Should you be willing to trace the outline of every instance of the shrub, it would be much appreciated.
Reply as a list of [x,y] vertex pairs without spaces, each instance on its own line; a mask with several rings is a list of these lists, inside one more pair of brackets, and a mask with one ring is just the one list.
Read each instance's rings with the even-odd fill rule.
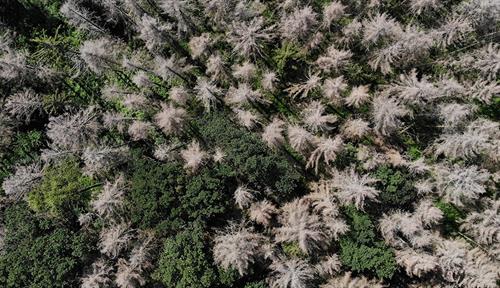
[[14,145],[14,153],[13,158],[19,161],[23,161],[24,162],[29,161],[36,157],[37,151],[41,148],[43,144],[44,136],[41,131],[35,130],[30,130],[32,131],[23,132],[16,135]]
[[229,171],[216,168],[208,168],[203,170],[198,174],[190,178],[189,182],[186,186],[185,194],[181,195],[179,208],[183,211],[181,215],[192,221],[197,220],[201,220],[205,221],[222,214],[228,209],[232,193],[236,187],[236,181],[228,176]]

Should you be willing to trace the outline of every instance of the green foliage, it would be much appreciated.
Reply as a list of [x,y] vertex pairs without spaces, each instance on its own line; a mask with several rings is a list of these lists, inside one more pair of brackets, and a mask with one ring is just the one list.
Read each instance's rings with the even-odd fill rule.
[[88,75],[75,79],[68,78],[64,79],[66,86],[72,88],[67,90],[68,95],[74,105],[85,106],[90,104],[94,104],[96,101],[100,101],[100,91],[102,84],[102,79],[100,79],[94,75]]
[[219,268],[218,271],[219,278],[219,282],[226,287],[235,287],[234,284],[240,277],[239,272],[235,269],[224,270],[223,268]]
[[273,53],[273,59],[276,64],[276,70],[279,75],[287,74],[291,71],[297,71],[300,67],[299,63],[303,61],[305,56],[303,52],[293,43],[289,42],[285,43],[278,49]]
[[[186,181],[186,176],[181,166],[177,163],[159,164],[150,160],[138,157],[136,154],[133,160],[133,171],[130,178],[131,182],[131,192],[127,194],[128,206],[130,210],[132,222],[137,225],[142,229],[154,227],[166,219],[170,220],[170,215],[174,213],[171,209],[175,209],[175,201],[176,195],[182,195],[184,191],[184,185]],[[172,222],[168,225],[180,225],[181,223]]]
[[64,1],[62,0],[21,0],[21,2],[24,2],[24,5],[35,6],[45,11],[46,14],[51,17],[58,18],[60,17],[59,10],[61,6]]
[[185,230],[172,237],[167,238],[164,243],[164,247],[159,260],[158,266],[153,275],[154,279],[163,283],[166,287],[179,288],[194,288],[215,287],[218,278],[216,270],[208,253],[207,242],[203,235],[203,231],[199,225],[195,225],[192,229]]
[[356,272],[363,272],[370,271],[375,273],[378,278],[390,279],[396,271],[397,267],[393,251],[391,250],[381,242],[377,242],[370,246],[349,241],[343,240],[340,242],[341,248],[341,254],[340,258],[344,266],[348,266],[352,270]]
[[386,246],[384,242],[376,238],[375,228],[373,223],[368,215],[357,210],[352,205],[346,208],[345,213],[349,221],[350,227],[348,234],[342,237],[340,243],[340,256],[341,262],[352,270],[358,272],[369,272],[373,273],[379,278],[390,279],[396,271],[397,267],[392,249]]
[[305,157],[299,152],[295,150],[291,147],[289,143],[285,143],[282,148],[284,150],[294,159],[300,163],[306,163],[307,161]]
[[407,133],[401,135],[402,139],[404,143],[408,148],[407,147],[406,153],[409,157],[411,160],[415,160],[419,159],[422,155],[422,152],[420,147],[419,147],[417,142]]
[[381,192],[378,197],[378,200],[384,205],[397,206],[401,208],[406,207],[416,200],[417,194],[413,184],[413,180],[411,174],[406,170],[402,168],[397,170],[387,165],[381,165],[375,172],[375,178],[379,180],[377,187]]
[[93,75],[87,74],[76,79],[68,78],[61,79],[63,80],[65,89],[58,89],[49,92],[42,97],[43,103],[43,108],[46,113],[52,115],[61,113],[69,107],[83,107],[101,102],[99,91],[100,91],[102,84],[102,80]]
[[350,144],[345,145],[345,147],[340,153],[337,157],[335,161],[335,166],[342,170],[358,162],[357,157],[357,150],[355,146],[349,143]]
[[364,244],[368,244],[374,241],[376,236],[374,230],[375,232],[375,227],[368,215],[357,210],[352,206],[347,206],[346,209],[346,213],[350,222],[350,237],[357,240],[355,241]]
[[208,167],[202,170],[196,175],[191,177],[189,183],[187,183],[185,193],[179,197],[180,208],[187,217],[191,220],[207,220],[217,215],[224,213],[229,205],[232,193],[236,188],[236,183],[226,176],[232,171]]
[[450,203],[440,200],[439,200],[434,203],[436,207],[440,209],[443,213],[443,218],[442,223],[443,231],[445,235],[455,235],[458,230],[459,232],[459,222],[466,216],[464,212],[460,211],[457,207]]
[[26,132],[20,132],[15,135],[13,141],[10,146],[8,153],[2,153],[1,156],[7,161],[11,163],[24,164],[28,163],[37,158],[38,151],[43,144],[43,135],[41,131],[35,130],[31,130]]
[[306,256],[306,255],[300,248],[297,242],[286,242],[281,244],[282,248],[284,253],[290,257],[296,257],[301,258]]
[[291,109],[290,104],[288,101],[288,94],[282,91],[283,92],[276,95],[269,93],[271,92],[266,93],[271,96],[267,98],[270,98],[274,107],[275,107],[277,112],[282,114],[285,115],[291,119],[297,119],[297,117],[296,112],[292,111],[292,107]]
[[500,97],[495,97],[490,104],[486,105],[481,103],[479,106],[479,110],[478,113],[479,115],[483,115],[491,119],[491,120],[498,121],[500,118]]
[[131,219],[133,223],[144,229],[157,227],[161,233],[178,229],[193,221],[205,221],[224,213],[229,205],[230,189],[234,188],[230,178],[225,176],[226,172],[219,169],[203,169],[194,175],[188,176],[180,163],[174,162],[163,164],[141,156],[140,153],[135,153],[131,170],[131,189],[127,196],[127,205],[131,214]]
[[12,152],[15,154],[11,156],[22,163],[26,163],[29,161],[36,159],[38,153],[38,149],[40,149],[43,143],[43,135],[41,131],[35,130],[30,130],[32,131],[23,132],[16,134]]
[[81,268],[88,259],[95,246],[95,240],[79,232],[74,232],[67,228],[59,226],[51,221],[34,215],[23,202],[7,208],[5,215],[5,224],[6,232],[4,254],[0,255],[0,286],[10,288],[24,287],[28,288],[75,287],[79,286],[79,280]]
[[266,6],[266,9],[262,12],[262,16],[268,21],[270,22],[275,20],[277,16],[276,15],[277,12],[273,9],[272,8],[271,10],[269,6]]
[[321,9],[322,7],[332,2],[332,0],[313,0],[312,3],[312,5],[318,9],[322,10]]
[[64,218],[70,216],[74,216],[84,211],[91,196],[91,188],[95,185],[91,178],[82,174],[76,161],[68,158],[67,160],[47,168],[44,172],[44,176],[40,184],[32,190],[28,196],[28,201],[30,208],[39,213],[46,213],[51,216]]
[[263,281],[259,281],[257,282],[252,282],[245,285],[244,288],[268,288],[269,286]]
[[368,83],[381,84],[385,82],[384,76],[379,73],[375,72],[365,63],[361,64],[353,62],[346,65],[343,69],[344,74],[347,79],[354,85],[359,85],[364,83]]
[[412,146],[407,150],[407,153],[410,159],[412,160],[416,160],[420,158],[422,154],[422,152],[418,147]]
[[214,114],[206,117],[197,123],[202,137],[213,147],[220,147],[225,154],[224,164],[229,166],[228,171],[232,171],[241,182],[246,183],[253,188],[263,191],[268,187],[274,192],[273,196],[281,200],[290,198],[302,192],[304,181],[303,177],[297,168],[283,155],[279,155],[273,152],[259,139],[253,134],[239,129],[223,114]]
[[[79,30],[60,25],[53,31],[34,31],[30,43],[35,51],[30,56],[30,60],[38,65],[44,65],[52,68],[70,75],[77,73],[77,69],[71,56],[67,51],[77,51],[85,39],[84,33]],[[45,90],[49,87],[39,87],[37,88],[45,92],[43,96],[44,109],[47,113],[54,114],[62,112],[67,105],[81,106],[85,106],[101,101],[100,97],[100,90],[103,83],[103,79],[91,73],[79,73],[79,77],[68,76],[61,79],[60,88]]]
[[71,49],[71,50],[78,49],[84,40],[84,35],[79,31],[75,29],[67,29],[63,26],[58,26],[56,30],[52,33],[43,30],[38,32],[30,41],[36,46],[36,52],[32,53],[31,56],[33,60],[40,64],[44,64],[54,68],[62,69],[69,72],[75,67],[69,60],[65,52]]
[[[0,183],[7,177],[11,174],[14,166],[27,164],[38,158],[38,151],[43,144],[43,136],[42,132],[35,130],[30,130],[32,131],[22,132],[15,134],[13,143],[10,145],[9,150],[4,153],[0,153]],[[3,191],[0,185],[0,192],[4,193]]]

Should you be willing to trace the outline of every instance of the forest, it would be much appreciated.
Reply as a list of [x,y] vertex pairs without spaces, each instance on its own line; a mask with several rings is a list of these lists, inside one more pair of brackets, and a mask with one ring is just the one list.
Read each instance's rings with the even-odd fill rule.
[[500,282],[500,0],[0,0],[0,288],[384,288],[497,288]]

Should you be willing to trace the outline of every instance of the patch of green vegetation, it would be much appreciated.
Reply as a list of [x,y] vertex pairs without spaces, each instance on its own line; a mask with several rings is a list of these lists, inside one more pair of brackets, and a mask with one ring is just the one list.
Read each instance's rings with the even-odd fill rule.
[[181,164],[176,162],[160,163],[144,157],[140,152],[136,151],[132,159],[131,173],[130,177],[131,189],[127,196],[127,207],[130,212],[132,223],[143,229],[156,228],[161,235],[178,230],[193,221],[204,222],[224,213],[228,209],[231,189],[235,189],[231,179],[227,176],[228,172],[215,168],[206,168],[193,175],[187,175]]
[[29,130],[31,131],[21,132],[15,134],[13,142],[10,147],[10,152],[0,154],[0,158],[2,163],[2,173],[9,174],[9,167],[12,167],[17,164],[23,165],[38,159],[39,150],[42,146],[44,142],[44,136],[42,132],[38,130]]
[[306,160],[303,155],[293,149],[289,144],[290,143],[286,143],[283,145],[283,149],[294,159],[298,162],[301,163],[305,163],[306,161]]
[[24,162],[27,160],[34,160],[38,151],[37,151],[42,145],[44,136],[42,132],[37,130],[32,130],[30,131],[24,132],[17,134],[16,133],[13,150],[15,158]]
[[419,159],[422,155],[422,153],[421,149],[418,144],[408,133],[401,135],[404,144],[407,148],[406,153],[409,157],[411,160],[415,160]]
[[42,9],[43,10],[47,13],[49,17],[58,18],[62,17],[61,16],[59,12],[60,8],[62,5],[64,1],[62,0],[22,0],[19,2],[23,2],[24,5],[35,6]]
[[223,166],[227,166],[227,171],[232,171],[239,180],[253,188],[264,192],[266,188],[270,188],[273,193],[271,196],[281,200],[288,199],[301,194],[304,190],[304,178],[299,169],[283,155],[273,152],[255,135],[251,133],[240,129],[231,122],[225,114],[219,114],[215,113],[207,116],[196,124],[202,137],[206,141],[209,146],[221,148],[226,155],[223,162]]
[[376,185],[376,186],[380,193],[377,198],[380,201],[381,205],[387,205],[395,207],[406,208],[414,202],[417,196],[416,190],[414,187],[412,174],[404,168],[393,168],[388,165],[382,165],[374,172],[374,177],[379,180]]
[[491,102],[490,104],[480,104],[478,113],[479,115],[483,115],[489,118],[494,121],[500,121],[500,97],[495,97]]
[[349,142],[339,154],[334,162],[334,165],[341,170],[342,170],[358,162],[357,157],[357,151],[356,147],[352,144],[350,143]]
[[270,21],[275,21],[277,16],[276,15],[276,11],[268,6],[266,6],[266,8],[262,13],[262,15],[267,21],[272,22]]
[[[158,267],[153,274],[153,279],[162,282],[166,287],[179,288],[198,288],[219,287],[220,284],[218,270],[214,267],[212,258],[207,245],[207,240],[204,236],[204,232],[200,225],[194,225],[188,229],[180,232],[175,235],[166,239],[163,246],[163,251],[160,256]],[[232,272],[222,272],[222,278],[224,278],[224,282],[232,283]]]
[[323,6],[332,2],[332,0],[313,0],[311,4],[317,8],[322,8]]
[[95,252],[96,240],[80,232],[76,232],[64,227],[60,226],[51,220],[39,217],[31,212],[25,203],[21,202],[6,209],[4,216],[5,222],[5,229],[10,232],[6,234],[3,251],[0,255],[0,286],[8,288],[26,287],[33,288],[54,288],[58,287],[69,288],[80,286],[81,267],[88,264],[91,255]]
[[100,91],[102,86],[102,79],[94,75],[87,75],[77,79],[66,78],[64,81],[66,86],[71,89],[66,90],[68,94],[69,99],[71,99],[72,104],[76,106],[85,106],[96,103],[101,101],[100,95]]
[[[0,183],[12,173],[15,166],[18,165],[24,165],[37,160],[39,157],[39,150],[42,146],[44,141],[44,136],[42,132],[37,130],[26,131],[15,134],[13,143],[11,145],[9,150],[4,153],[0,153]],[[3,193],[3,189],[0,184],[0,194]]]
[[83,175],[77,162],[73,159],[66,160],[51,166],[44,170],[44,175],[40,184],[31,191],[28,196],[28,204],[31,209],[39,213],[47,214],[53,217],[74,219],[78,215],[85,210],[90,198],[92,190],[96,183],[88,176]]
[[220,286],[227,287],[236,287],[235,282],[239,280],[241,277],[238,271],[234,269],[230,269],[226,270],[220,267],[216,270],[218,271],[219,281],[222,285]]
[[407,154],[411,160],[415,160],[419,159],[422,155],[422,152],[418,147],[412,146],[407,150]]
[[288,74],[291,72],[299,70],[298,64],[304,60],[305,56],[301,50],[293,43],[288,42],[285,43],[273,53],[272,59],[274,60],[276,67],[276,72],[281,76]]
[[374,71],[366,64],[362,64],[354,62],[349,63],[343,68],[343,72],[346,78],[354,85],[361,85],[364,83],[382,84],[386,82],[383,76],[379,73]]
[[268,285],[263,281],[257,281],[259,282],[254,282],[248,283],[243,287],[245,288],[268,288]]
[[459,230],[459,222],[466,216],[464,212],[459,210],[457,207],[450,203],[446,202],[442,200],[439,200],[434,203],[443,213],[442,227],[444,235],[455,235]]
[[286,255],[293,258],[293,257],[302,258],[306,256],[306,255],[300,248],[298,243],[296,242],[286,242],[281,244],[283,251]]
[[58,26],[54,32],[50,33],[44,30],[40,31],[36,31],[32,38],[30,40],[36,51],[31,54],[31,59],[38,64],[48,65],[47,66],[69,72],[74,69],[74,63],[71,63],[68,58],[67,51],[77,51],[84,40],[84,36],[81,31],[74,29],[68,29],[64,26]]
[[340,257],[342,264],[348,267],[355,272],[368,272],[373,274],[382,279],[390,279],[394,274],[397,269],[397,266],[393,250],[385,244],[382,240],[378,240],[375,231],[375,227],[368,214],[358,211],[352,205],[345,208],[345,214],[349,222],[350,231],[340,239]]

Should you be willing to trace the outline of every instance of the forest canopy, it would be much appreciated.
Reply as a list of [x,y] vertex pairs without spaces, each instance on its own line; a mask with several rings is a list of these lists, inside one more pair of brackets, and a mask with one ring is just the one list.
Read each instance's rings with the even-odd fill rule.
[[13,288],[234,288],[325,288],[430,287],[495,288],[500,286],[500,39],[500,1],[488,0],[2,0],[0,4],[0,287]]

